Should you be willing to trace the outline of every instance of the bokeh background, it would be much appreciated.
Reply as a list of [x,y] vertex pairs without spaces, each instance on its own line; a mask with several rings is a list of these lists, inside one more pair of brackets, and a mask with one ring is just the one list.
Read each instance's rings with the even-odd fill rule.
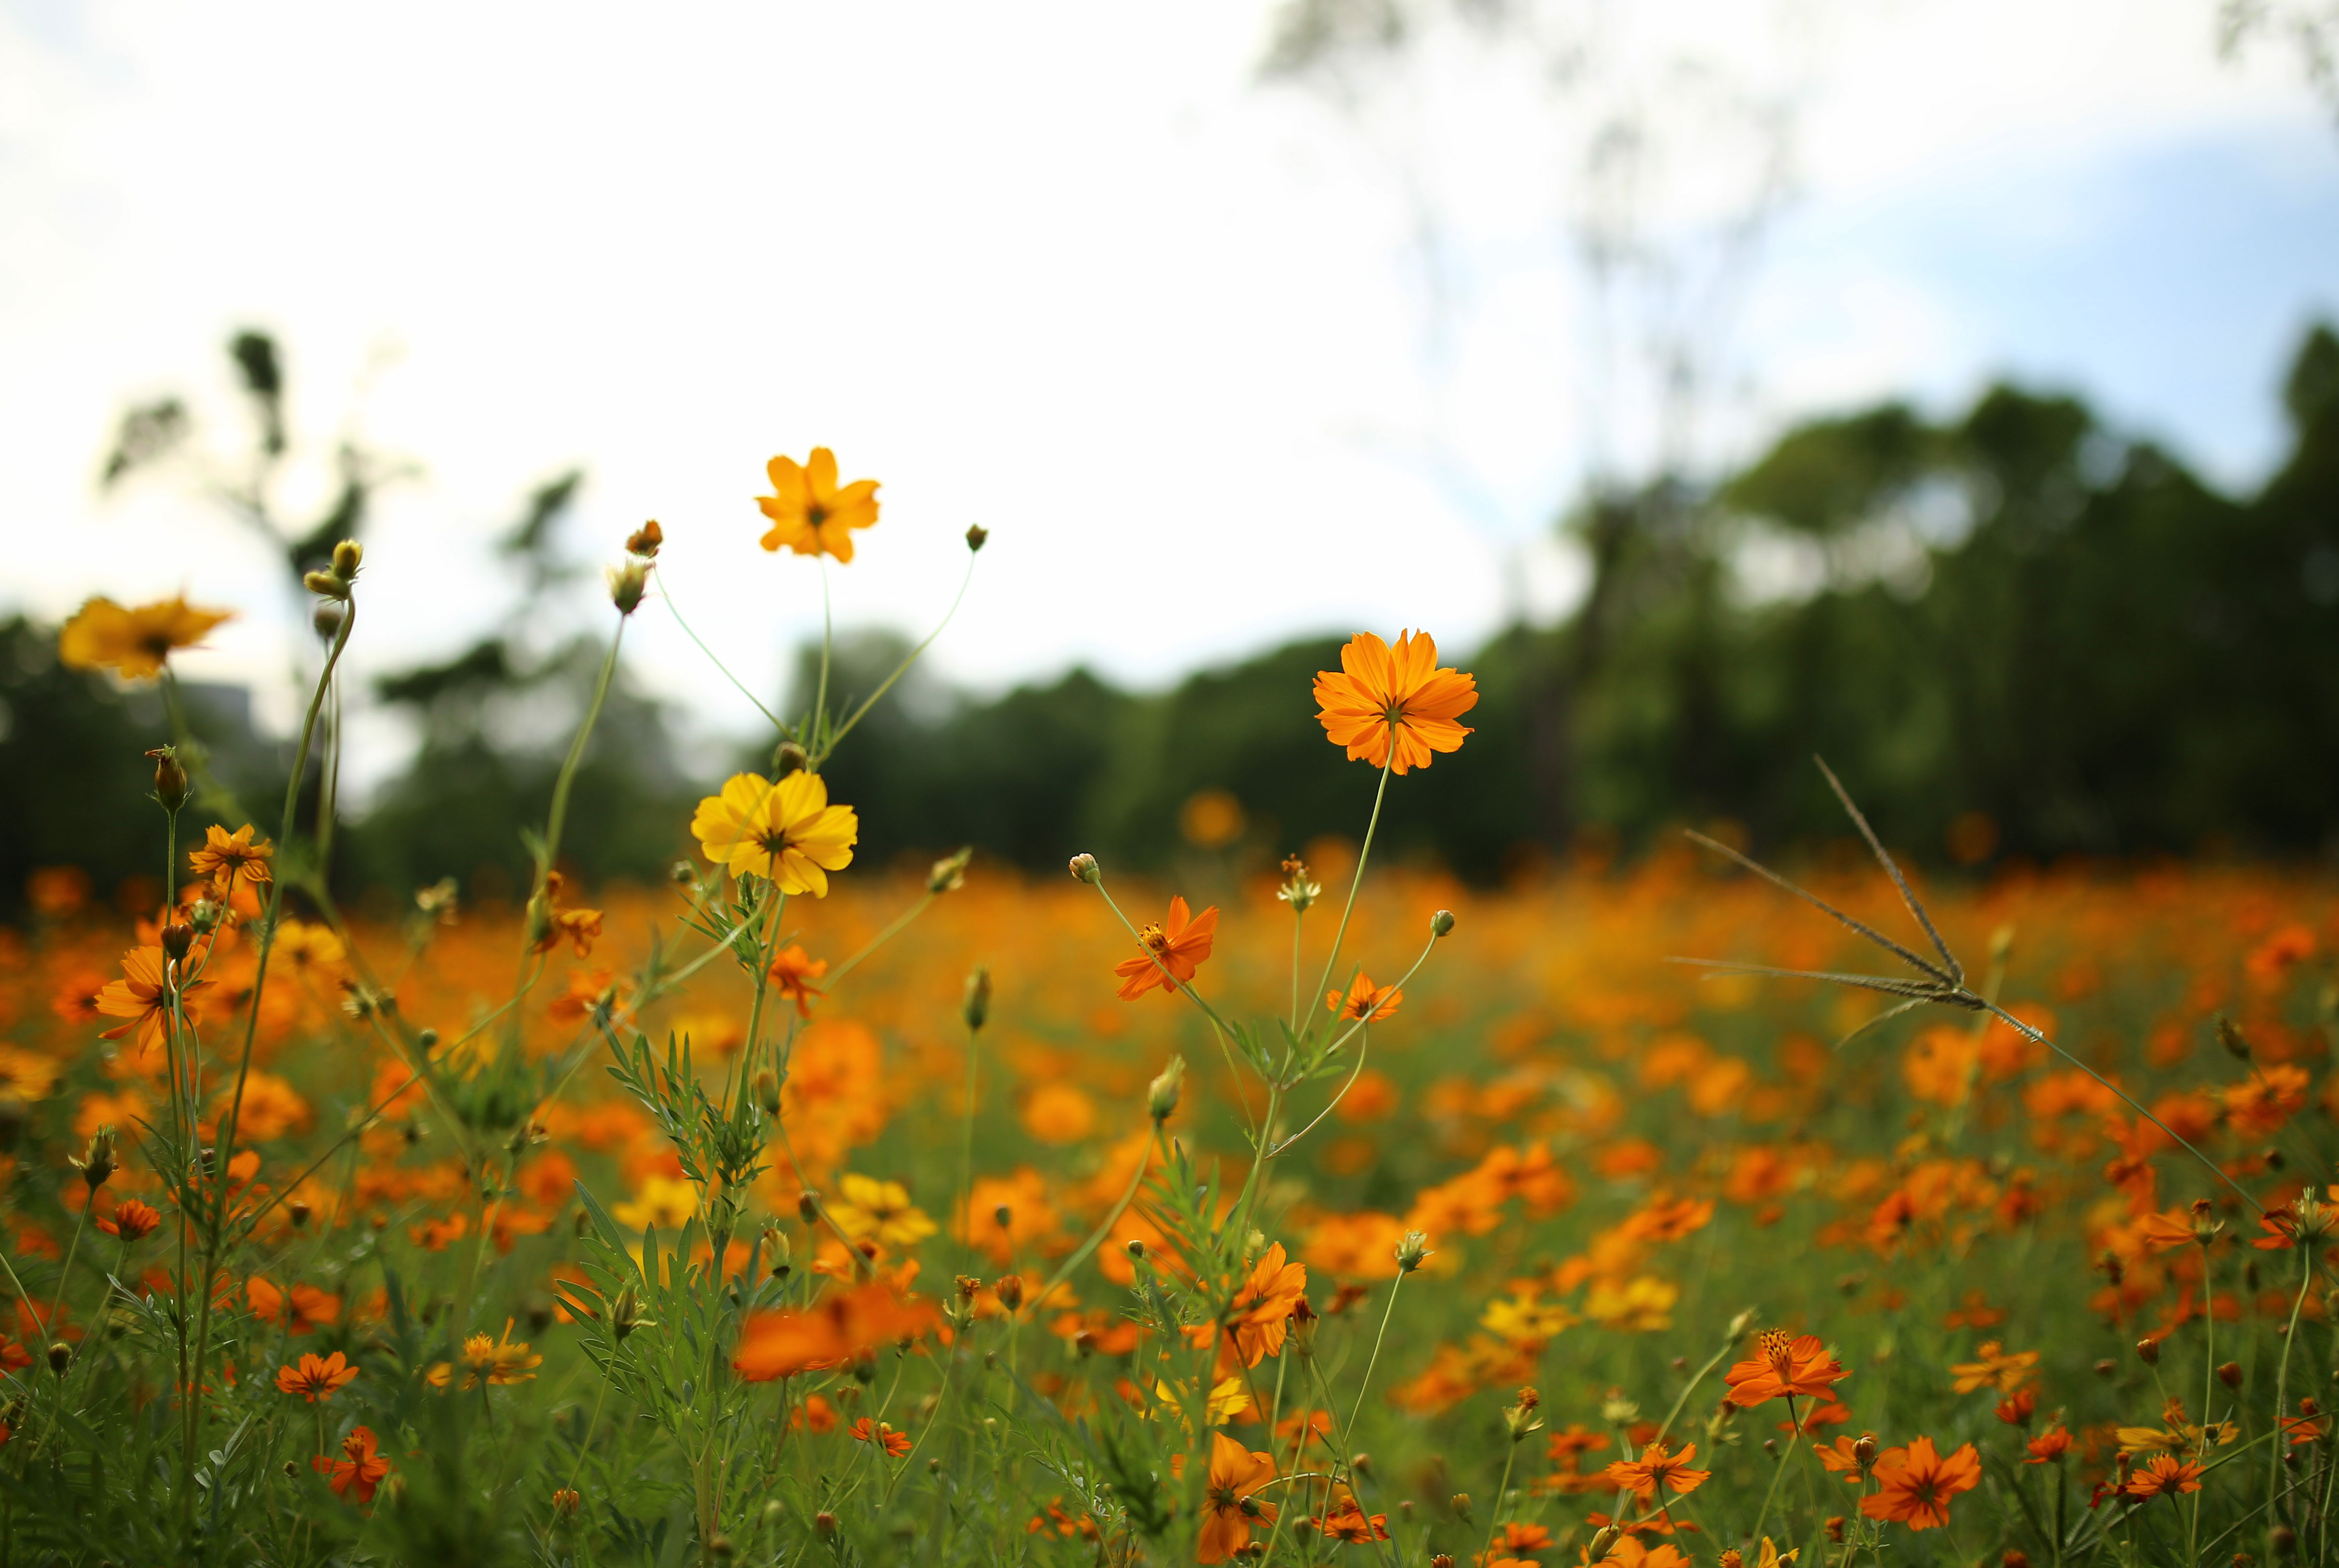
[[[0,20],[0,899],[42,865],[80,864],[103,891],[147,865],[135,754],[163,737],[154,696],[55,667],[53,627],[87,596],[191,597],[240,616],[180,664],[227,780],[262,799],[315,654],[296,567],[345,533],[367,542],[366,615],[346,690],[338,873],[356,890],[512,878],[611,621],[598,568],[646,517],[668,533],[658,579],[700,636],[765,704],[788,703],[824,613],[820,572],[756,548],[763,459],[824,443],[887,507],[851,567],[828,573],[846,690],[865,689],[951,603],[971,522],[993,532],[966,603],[911,683],[834,766],[878,863],[973,842],[991,858],[1044,868],[1081,847],[1145,864],[1263,861],[1358,813],[1360,781],[1306,724],[1308,677],[1350,630],[1425,626],[1484,689],[1472,746],[1421,780],[1387,831],[1404,854],[1486,882],[1614,863],[1686,823],[1791,855],[1841,833],[1806,758],[1823,751],[1898,844],[1946,868],[2078,856],[2329,854],[2339,719],[2339,12],[2317,2],[1221,0],[1175,6],[770,5],[651,19],[610,8],[5,4]],[[654,597],[629,631],[623,699],[601,730],[568,842],[587,877],[653,876],[679,849],[689,801],[768,743],[755,711]]]

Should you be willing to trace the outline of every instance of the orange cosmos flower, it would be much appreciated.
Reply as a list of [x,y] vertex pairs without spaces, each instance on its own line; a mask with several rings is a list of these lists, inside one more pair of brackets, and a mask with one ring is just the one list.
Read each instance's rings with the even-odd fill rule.
[[925,1333],[934,1326],[937,1316],[933,1303],[900,1294],[884,1281],[873,1279],[863,1285],[828,1294],[807,1308],[751,1313],[742,1328],[734,1355],[733,1368],[747,1382],[767,1381],[808,1370],[840,1366],[879,1348]]
[[1255,1515],[1246,1515],[1242,1504],[1249,1495],[1275,1477],[1276,1468],[1271,1455],[1248,1451],[1223,1433],[1214,1432],[1205,1492],[1205,1515],[1198,1536],[1198,1563],[1219,1563],[1249,1543],[1253,1517],[1272,1524],[1278,1513],[1274,1503],[1254,1502]]
[[1872,1519],[1905,1521],[1913,1531],[1946,1525],[1950,1498],[1979,1484],[1980,1468],[1977,1449],[1969,1442],[1944,1458],[1929,1437],[1920,1437],[1905,1447],[1890,1448],[1879,1456],[1874,1474],[1880,1491],[1860,1500],[1860,1512]]
[[1209,958],[1219,912],[1214,905],[1198,916],[1192,915],[1183,896],[1172,896],[1164,923],[1147,925],[1140,938],[1145,954],[1119,963],[1113,971],[1124,980],[1117,993],[1122,1001],[1134,1001],[1157,985],[1170,993],[1192,980],[1200,963]]
[[837,463],[831,449],[815,447],[804,465],[785,455],[771,458],[766,471],[775,494],[757,498],[757,506],[773,525],[760,540],[765,550],[775,552],[784,547],[801,555],[834,557],[842,563],[852,562],[854,548],[850,530],[875,525],[879,517],[878,481],[864,479],[839,488]]
[[1754,1357],[1738,1363],[1725,1376],[1731,1403],[1747,1408],[1773,1398],[1796,1396],[1826,1397],[1834,1385],[1850,1376],[1839,1362],[1829,1356],[1820,1337],[1811,1335],[1791,1336],[1781,1328],[1764,1329],[1757,1337]]
[[206,829],[206,843],[189,853],[190,868],[198,875],[208,877],[224,898],[240,874],[247,883],[264,883],[272,880],[269,862],[272,856],[273,847],[265,838],[255,841],[253,825],[248,823],[231,834],[214,823]]
[[889,1456],[899,1458],[906,1456],[913,1445],[907,1433],[898,1432],[888,1424],[872,1422],[871,1418],[864,1416],[855,1421],[848,1429],[848,1435],[857,1441],[879,1443]]
[[1473,676],[1436,666],[1436,648],[1427,633],[1402,633],[1394,649],[1371,633],[1357,633],[1341,652],[1342,672],[1319,672],[1313,685],[1320,719],[1331,742],[1346,748],[1348,758],[1387,766],[1399,775],[1430,764],[1433,753],[1456,752],[1471,730],[1454,721],[1478,701]]
[[2159,1495],[2171,1495],[2200,1490],[2204,1465],[2182,1461],[2172,1455],[2163,1454],[2154,1456],[2146,1466],[2136,1472],[2120,1490],[2123,1494],[2140,1503]]
[[1345,997],[1337,991],[1327,992],[1327,1010],[1337,1012],[1346,1021],[1378,1021],[1391,1016],[1403,1001],[1403,991],[1396,985],[1376,986],[1368,975],[1360,971]]
[[330,1474],[332,1490],[346,1499],[354,1489],[360,1503],[370,1503],[380,1482],[390,1473],[390,1463],[379,1456],[377,1436],[365,1425],[355,1426],[343,1441],[344,1459],[336,1462],[322,1455],[311,1458],[312,1470]]
[[1951,1365],[1955,1393],[1963,1394],[1988,1387],[2008,1395],[2018,1393],[2035,1377],[2039,1351],[2004,1354],[2001,1343],[1994,1340],[1980,1345],[1976,1362]]
[[1248,1366],[1255,1366],[1268,1356],[1280,1354],[1289,1319],[1308,1287],[1305,1265],[1287,1261],[1285,1247],[1279,1242],[1266,1250],[1230,1305],[1228,1324],[1235,1346]]
[[508,1386],[533,1379],[543,1357],[531,1353],[528,1342],[511,1342],[508,1336],[514,1321],[508,1318],[499,1339],[492,1342],[484,1333],[471,1336],[464,1344],[462,1354],[466,1366],[471,1369],[465,1385],[468,1388],[478,1376],[483,1375],[490,1386]]
[[2029,1440],[2026,1445],[2029,1456],[2023,1462],[2028,1464],[2043,1464],[2055,1461],[2073,1446],[2073,1437],[2065,1426],[2057,1425],[2037,1437]]
[[1710,1476],[1711,1472],[1688,1468],[1696,1453],[1696,1445],[1688,1443],[1676,1454],[1670,1453],[1663,1442],[1653,1444],[1638,1459],[1614,1461],[1604,1472],[1609,1481],[1621,1489],[1632,1491],[1644,1504],[1654,1502],[1661,1485],[1677,1494],[1688,1494]]
[[769,979],[783,999],[794,1001],[800,1018],[809,1019],[813,1001],[822,992],[810,982],[824,975],[829,967],[828,961],[812,959],[801,945],[792,943],[775,955],[768,971]]
[[90,598],[61,630],[58,648],[61,663],[74,668],[113,668],[125,679],[145,679],[159,676],[171,651],[197,644],[213,627],[232,617],[232,611],[212,611],[191,606],[181,597],[128,609],[104,597]]
[[830,804],[822,775],[799,770],[773,784],[755,774],[734,774],[716,795],[703,798],[689,827],[706,858],[737,874],[755,873],[774,882],[783,893],[826,896],[827,873],[849,866],[858,834],[858,816],[851,807]]
[[1386,1514],[1365,1514],[1357,1503],[1352,1497],[1346,1500],[1341,1509],[1311,1521],[1327,1540],[1346,1544],[1364,1543],[1392,1539],[1386,1528]]
[[305,1352],[297,1364],[281,1366],[275,1383],[280,1392],[301,1395],[308,1404],[330,1399],[334,1392],[357,1378],[360,1369],[347,1363],[342,1353],[338,1351],[326,1357]]
[[120,1204],[111,1217],[101,1218],[96,1221],[99,1228],[127,1242],[134,1242],[153,1232],[160,1225],[162,1217],[156,1209],[140,1200],[129,1199]]
[[[172,1008],[165,954],[158,945],[128,950],[121,960],[123,978],[108,982],[98,993],[94,1004],[99,1013],[131,1021],[101,1034],[103,1039],[119,1039],[135,1031],[140,1053],[164,1039],[169,1031]],[[181,990],[179,1005],[182,1017],[189,1025],[201,1021],[193,993],[211,982],[198,981]]]

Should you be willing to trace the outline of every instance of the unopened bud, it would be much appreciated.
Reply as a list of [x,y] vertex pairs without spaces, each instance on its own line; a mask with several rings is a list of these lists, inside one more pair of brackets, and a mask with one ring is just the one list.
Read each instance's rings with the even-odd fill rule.
[[337,600],[324,599],[313,606],[311,614],[311,630],[321,641],[331,643],[340,635],[347,616],[346,606]]
[[838,1533],[838,1521],[834,1514],[824,1511],[818,1511],[814,1517],[814,1525],[816,1533],[824,1540],[834,1540]]
[[1873,1433],[1864,1433],[1853,1445],[1854,1459],[1862,1472],[1873,1468],[1878,1454],[1878,1442]]
[[1146,1243],[1140,1238],[1132,1238],[1125,1243],[1124,1250],[1132,1260],[1143,1260],[1147,1255]]
[[769,1067],[757,1070],[753,1078],[753,1089],[756,1103],[767,1116],[777,1116],[781,1106],[781,1088],[776,1072]]
[[1448,1501],[1452,1513],[1466,1523],[1471,1521],[1474,1516],[1472,1500],[1467,1493],[1455,1493]]
[[2220,1382],[2229,1388],[2238,1388],[2243,1381],[2243,1369],[2237,1362],[2229,1361],[2218,1366],[2216,1375]]
[[808,765],[808,754],[804,746],[795,741],[791,740],[781,743],[775,754],[775,778],[785,778],[803,770]]
[[649,567],[645,560],[630,559],[622,566],[605,568],[611,601],[622,616],[630,616],[637,610],[645,594]]
[[1021,1276],[1010,1275],[998,1279],[994,1287],[994,1291],[1002,1306],[1011,1313],[1020,1310],[1024,1299],[1024,1285]]
[[189,792],[188,775],[176,756],[175,748],[168,745],[145,752],[145,755],[155,762],[154,775],[155,798],[164,810],[174,814],[183,807]]
[[1590,1543],[1589,1553],[1591,1561],[1596,1563],[1605,1559],[1622,1535],[1621,1528],[1614,1524],[1601,1526]]
[[972,525],[966,530],[965,540],[971,553],[979,553],[986,543],[989,536],[988,530],[979,525]]
[[2246,1060],[2250,1054],[2250,1046],[2241,1030],[2222,1011],[2216,1017],[2215,1032],[2219,1044],[2230,1054],[2238,1059]]
[[969,974],[965,982],[962,1004],[962,1017],[969,1031],[980,1033],[987,1022],[991,1004],[992,987],[991,973],[987,966],[977,965]]
[[302,580],[304,587],[320,597],[334,600],[343,600],[349,597],[350,589],[346,583],[330,572],[311,571],[304,574]]
[[345,583],[353,582],[360,572],[363,557],[363,547],[355,539],[343,539],[334,547],[331,560],[331,571]]
[[1316,1334],[1320,1318],[1304,1295],[1294,1302],[1289,1319],[1290,1340],[1302,1359],[1313,1359]]
[[663,528],[655,518],[646,522],[643,527],[627,537],[625,547],[628,553],[646,559],[655,557],[664,541]]
[[1148,1112],[1157,1124],[1166,1121],[1176,1110],[1181,1098],[1185,1064],[1181,1056],[1173,1056],[1165,1069],[1151,1080],[1148,1091]]
[[1073,856],[1070,863],[1071,874],[1079,882],[1093,885],[1100,882],[1100,872],[1097,860],[1092,854],[1084,853]]
[[1411,1230],[1405,1233],[1394,1255],[1403,1273],[1410,1274],[1421,1267],[1426,1258],[1433,1254],[1427,1245],[1428,1238],[1421,1230]]
[[2136,1346],[2137,1356],[2147,1366],[2156,1366],[2160,1358],[2160,1343],[2156,1339],[2147,1338],[2138,1341]]
[[1455,929],[1456,919],[1452,911],[1441,909],[1436,912],[1431,918],[1430,927],[1433,937],[1441,939]]
[[289,1204],[287,1211],[290,1221],[295,1228],[305,1228],[312,1214],[311,1206],[304,1200],[295,1199]]
[[105,1183],[118,1169],[115,1155],[117,1139],[114,1126],[104,1123],[90,1138],[83,1156],[71,1160],[88,1187],[93,1190]]
[[53,1342],[48,1346],[46,1355],[48,1363],[54,1373],[62,1376],[70,1365],[73,1355],[72,1347],[63,1341]]
[[972,847],[969,844],[950,856],[935,861],[930,869],[927,883],[928,892],[937,895],[956,891],[964,885],[964,874],[972,856]]
[[173,962],[183,961],[191,951],[195,933],[191,923],[174,921],[165,925],[161,933],[161,944],[167,956]]
[[818,1221],[820,1215],[819,1198],[815,1192],[807,1189],[800,1193],[797,1204],[800,1218],[805,1224],[813,1224]]

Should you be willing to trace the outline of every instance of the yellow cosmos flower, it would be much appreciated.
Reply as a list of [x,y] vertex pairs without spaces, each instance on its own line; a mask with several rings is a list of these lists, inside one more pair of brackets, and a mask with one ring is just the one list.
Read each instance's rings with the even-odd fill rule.
[[878,521],[877,480],[862,479],[839,488],[836,459],[829,448],[814,448],[804,465],[785,455],[771,458],[766,468],[775,494],[757,498],[758,507],[773,525],[760,541],[767,552],[788,548],[801,555],[828,555],[846,564],[854,558],[851,529],[871,527]]
[[716,795],[703,798],[690,826],[706,858],[737,874],[755,873],[774,882],[783,892],[826,896],[828,873],[850,864],[858,832],[857,815],[851,807],[829,804],[824,782],[817,774],[797,771],[775,784],[755,774],[735,774]]
[[937,1232],[934,1221],[913,1205],[903,1184],[848,1172],[840,1178],[841,1198],[832,1198],[826,1205],[828,1214],[843,1232],[854,1240],[873,1238],[888,1247],[906,1247]]
[[91,598],[63,627],[59,640],[59,658],[65,666],[77,668],[113,668],[125,679],[145,679],[159,676],[171,651],[197,644],[212,627],[232,617],[233,612],[207,610],[187,605],[183,597],[128,608],[103,597]]

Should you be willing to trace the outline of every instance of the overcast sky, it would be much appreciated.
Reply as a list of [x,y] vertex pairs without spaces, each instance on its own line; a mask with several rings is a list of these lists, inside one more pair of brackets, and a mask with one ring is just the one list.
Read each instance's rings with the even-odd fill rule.
[[[1539,35],[1490,42],[1436,32],[1417,55],[1355,78],[1349,96],[1258,80],[1273,8],[1262,0],[669,7],[0,3],[0,604],[59,616],[89,594],[190,596],[243,613],[188,670],[281,687],[290,611],[272,562],[185,483],[161,477],[101,496],[94,480],[111,425],[130,399],[183,392],[220,454],[245,437],[220,345],[248,322],[281,335],[303,455],[283,493],[291,510],[320,505],[332,440],[354,419],[370,444],[415,460],[370,529],[362,674],[459,649],[510,603],[513,585],[487,547],[533,484],[573,463],[590,471],[569,547],[598,560],[646,517],[664,521],[674,597],[743,677],[766,689],[820,611],[816,569],[756,549],[764,459],[829,444],[849,477],[882,479],[884,519],[833,583],[840,620],[920,626],[949,600],[970,521],[994,530],[966,608],[936,648],[944,675],[987,686],[1081,661],[1145,682],[1302,632],[1425,626],[1462,651],[1515,614],[1555,614],[1575,578],[1550,524],[1594,471],[1632,478],[1653,459],[1645,291],[1604,318],[1592,308],[1578,242],[1604,189],[1583,177],[1593,133],[1623,115],[1649,134],[1633,234],[1683,275],[1710,383],[1682,450],[1711,470],[1801,414],[1903,393],[1946,412],[1998,373],[2079,390],[2229,484],[2249,484],[2280,449],[2275,390],[2287,350],[2316,312],[2339,313],[2339,133],[2278,48],[2217,57],[2214,0],[1549,0]],[[745,729],[752,714],[653,606],[632,643],[642,673],[712,729]],[[1740,262],[1715,273],[1707,241],[1772,178],[1780,198]]]

